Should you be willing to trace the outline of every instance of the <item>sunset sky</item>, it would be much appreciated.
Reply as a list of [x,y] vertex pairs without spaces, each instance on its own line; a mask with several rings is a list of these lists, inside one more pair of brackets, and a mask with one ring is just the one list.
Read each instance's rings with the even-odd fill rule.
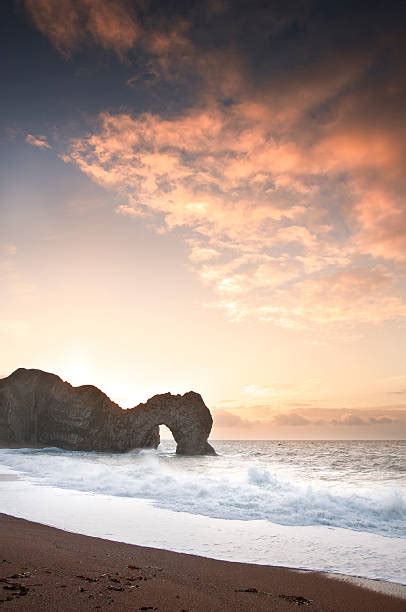
[[1,5],[0,283],[0,377],[21,366],[53,371],[74,384],[94,383],[124,407],[132,406],[159,392],[199,391],[214,415],[216,438],[405,438],[406,426],[406,2],[287,1],[4,0]]

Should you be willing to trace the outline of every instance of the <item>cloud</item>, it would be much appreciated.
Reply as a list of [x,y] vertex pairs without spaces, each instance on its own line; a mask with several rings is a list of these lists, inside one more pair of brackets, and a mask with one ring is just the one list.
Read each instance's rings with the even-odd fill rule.
[[399,422],[398,418],[391,417],[384,415],[363,417],[355,413],[347,413],[349,414],[344,414],[338,418],[325,422],[334,425],[358,426],[373,425],[382,425],[391,424]]
[[301,415],[296,413],[287,413],[289,414],[280,413],[275,416],[272,421],[272,424],[277,426],[298,427],[296,426],[303,427],[312,423],[308,419]]
[[406,434],[406,407],[361,408],[350,411],[344,408],[304,408],[293,411],[284,411],[268,405],[248,408],[244,406],[225,409],[214,409],[213,413],[214,425],[213,436],[240,439],[388,439],[403,439]]
[[402,262],[406,262],[406,231],[405,196],[395,196],[383,190],[366,190],[354,207],[354,215],[359,228],[355,238],[360,250],[375,257]]
[[47,141],[46,137],[41,135],[37,135],[37,136],[31,134],[27,134],[25,140],[27,143],[33,146],[40,148],[45,148],[50,149],[51,147]]
[[233,428],[240,427],[246,429],[252,428],[257,422],[246,419],[241,418],[241,417],[223,409],[216,409],[214,414],[215,422],[216,427],[223,428]]
[[386,416],[380,416],[378,417],[369,417],[368,419],[368,423],[373,425],[390,424],[400,422],[396,419]]
[[343,415],[337,419],[333,419],[329,422],[332,424],[336,425],[340,425],[357,426],[366,424],[369,421],[366,421],[359,416],[355,414],[345,414]]
[[26,11],[37,29],[48,38],[54,47],[67,59],[84,47],[91,46],[114,51],[121,60],[128,62],[131,51],[138,47],[150,56],[147,70],[132,76],[126,83],[131,87],[136,81],[151,82],[169,71],[173,66],[188,60],[193,48],[186,34],[190,24],[184,19],[173,20],[169,14],[166,19],[160,10],[160,17],[155,13],[149,14],[142,2],[133,2],[129,0],[23,0]]
[[140,32],[137,18],[132,8],[131,3],[124,0],[24,0],[24,5],[34,24],[64,56],[68,57],[81,46],[90,41],[106,49],[111,49],[121,56],[134,46]]
[[[400,320],[406,316],[406,303],[396,275],[379,252],[373,253],[379,264],[362,259],[368,249],[359,225],[351,220],[359,217],[359,192],[354,193],[352,184],[339,180],[341,172],[356,172],[361,162],[337,151],[329,156],[320,144],[306,148],[292,136],[278,140],[265,130],[260,120],[246,116],[245,109],[238,105],[226,110],[217,105],[192,110],[169,119],[148,113],[137,116],[101,114],[98,132],[73,141],[64,160],[75,164],[92,179],[107,188],[118,190],[128,201],[116,209],[119,214],[147,218],[160,232],[180,228],[190,249],[190,259],[201,280],[211,286],[217,295],[216,304],[237,320],[251,316],[286,327],[307,327],[312,324],[323,325],[373,324],[389,320]],[[331,205],[322,192],[327,190],[338,205]],[[344,235],[340,228],[346,217],[348,225]],[[371,168],[375,167],[376,159],[371,157]]]
[[[155,113],[101,112],[95,130],[74,140],[64,157],[97,183],[120,194],[122,201],[116,213],[143,219],[158,232],[177,230],[188,246],[190,265],[211,291],[210,305],[221,309],[235,322],[251,317],[287,328],[339,331],[341,337],[353,338],[352,327],[404,321],[406,314],[404,268],[406,248],[405,197],[406,134],[403,97],[406,86],[402,58],[405,43],[401,26],[405,11],[399,4],[390,15],[376,5],[369,7],[369,30],[366,36],[364,11],[339,4],[325,14],[313,0],[294,9],[286,4],[253,2],[248,10],[222,2],[182,5],[103,0],[25,0],[25,7],[37,28],[67,57],[88,43],[114,52],[130,66],[138,50],[135,72],[126,82],[128,87],[166,87],[167,99]],[[184,102],[168,112],[171,89]]]

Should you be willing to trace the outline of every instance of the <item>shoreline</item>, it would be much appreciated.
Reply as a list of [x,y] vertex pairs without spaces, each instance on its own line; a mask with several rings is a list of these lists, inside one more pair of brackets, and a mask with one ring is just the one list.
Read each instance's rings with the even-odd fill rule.
[[245,610],[292,610],[299,606],[310,610],[339,611],[357,611],[362,609],[399,612],[405,608],[406,587],[398,584],[322,572],[217,560],[193,555],[123,543],[69,532],[0,513],[0,539],[1,543],[0,566],[0,599],[5,608],[29,610],[80,610],[99,609],[215,612]]

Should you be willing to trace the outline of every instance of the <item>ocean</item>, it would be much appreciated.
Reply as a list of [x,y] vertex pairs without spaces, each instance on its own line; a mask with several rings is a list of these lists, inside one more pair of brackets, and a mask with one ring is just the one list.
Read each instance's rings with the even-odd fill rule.
[[127,542],[230,560],[320,570],[406,583],[406,441],[213,441],[218,457],[176,457],[174,442],[164,440],[157,451],[145,451],[116,454],[63,451],[59,449],[0,449],[0,474],[8,476],[0,482],[0,511],[77,532]]

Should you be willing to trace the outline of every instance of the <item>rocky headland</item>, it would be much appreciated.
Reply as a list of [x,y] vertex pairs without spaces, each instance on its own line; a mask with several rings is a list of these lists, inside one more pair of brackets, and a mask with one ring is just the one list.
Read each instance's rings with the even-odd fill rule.
[[98,388],[90,385],[75,387],[54,374],[34,369],[19,368],[9,376],[0,380],[0,445],[15,446],[56,446],[64,449],[75,450],[121,452],[139,448],[157,448],[160,442],[159,425],[165,425],[170,429],[177,444],[176,453],[183,455],[216,454],[208,440],[213,421],[209,410],[198,393],[192,391],[182,395],[162,394],[152,397],[145,403],[126,410],[116,404]]

